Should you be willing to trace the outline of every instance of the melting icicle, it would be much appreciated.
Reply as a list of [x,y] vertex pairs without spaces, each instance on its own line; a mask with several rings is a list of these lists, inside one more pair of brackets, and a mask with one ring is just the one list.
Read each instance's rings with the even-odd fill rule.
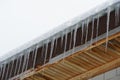
[[9,64],[6,72],[5,79],[6,80],[8,80],[8,76],[9,72],[8,73],[10,66]]
[[16,60],[16,64],[14,65],[16,65],[14,73],[15,76],[16,74],[18,69],[17,68],[19,64],[18,61],[19,60],[17,56]]
[[97,23],[96,34],[96,41],[95,39],[96,43],[98,40],[98,36],[99,24],[99,17],[101,16],[97,15]]
[[107,23],[106,36],[106,43],[105,52],[107,52],[108,42],[109,31],[109,27],[110,15],[110,7],[108,8],[107,17]]
[[91,39],[90,44],[92,47],[93,40],[94,28],[94,19],[93,17],[92,24],[92,28]]
[[115,13],[115,25],[117,26],[119,22],[119,14],[120,4],[118,4],[117,6],[116,4]]
[[14,60],[12,60],[12,62],[11,69],[9,74],[9,78],[11,78],[12,74],[13,67],[14,63]]
[[69,51],[71,49],[72,43],[72,39],[73,31],[71,29],[71,31],[70,34],[71,32],[70,42]]
[[48,47],[48,43],[46,44],[45,53],[44,64],[45,65],[47,59],[47,55]]
[[[44,67],[45,61],[45,57],[44,59],[45,55],[44,56],[45,52],[44,54],[45,46],[45,44],[44,44],[42,50],[41,54],[42,53],[43,65]],[[41,74],[44,75],[44,69],[43,67]]]
[[61,48],[63,44],[64,33],[62,33],[61,38]]
[[6,64],[3,64],[3,70],[1,78],[1,80],[4,80],[4,78],[5,74],[4,76],[5,72]]
[[19,74],[20,70],[20,67],[22,63],[22,56],[20,56],[19,60],[20,58],[20,62],[18,68],[17,74]]
[[22,73],[23,73],[26,66],[27,60],[27,53],[26,55],[25,53],[24,58],[22,69]]
[[75,50],[76,38],[77,30],[79,25],[77,24],[76,23],[74,34],[73,46],[73,50],[72,54],[73,54]]
[[83,40],[84,32],[84,22],[82,22],[82,33],[81,40],[81,44],[83,44]]
[[63,44],[63,37],[64,37],[62,33],[61,40],[61,47]]
[[35,69],[35,65],[37,54],[38,48],[40,47],[36,46],[35,51],[33,54],[34,54],[33,60],[34,58],[33,65],[33,69]]
[[30,51],[27,51],[27,57],[26,62],[27,60],[26,64],[25,71],[27,71],[27,69],[29,65],[28,66],[29,59]]
[[65,42],[63,55],[63,61],[64,63],[65,54],[67,46],[67,35],[68,37],[67,32],[66,30],[65,35]]
[[86,21],[86,33],[85,44],[87,42],[88,36],[88,31],[89,19]]
[[54,37],[51,43],[51,49],[50,53],[49,62],[51,61],[52,55],[53,54],[54,44],[55,39]]
[[2,72],[2,68],[3,68],[1,64],[0,69],[0,80],[1,78]]

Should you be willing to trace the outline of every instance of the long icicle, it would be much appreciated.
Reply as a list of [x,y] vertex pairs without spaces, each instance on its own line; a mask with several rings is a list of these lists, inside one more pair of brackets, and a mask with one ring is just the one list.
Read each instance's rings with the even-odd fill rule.
[[108,10],[107,15],[107,22],[106,35],[106,41],[105,52],[107,52],[108,42],[109,32],[109,28],[110,16],[110,7],[106,10]]
[[[43,65],[44,67],[44,63],[45,59],[44,60],[45,54],[44,56],[45,52],[44,54],[45,46],[45,45],[44,43],[42,50],[42,55],[43,61]],[[41,75],[42,74],[43,76],[44,72],[44,69],[43,67]]]
[[0,80],[2,75],[3,70],[3,66],[1,64],[0,69],[1,69],[0,74]]
[[51,44],[51,49],[50,54],[49,61],[50,63],[52,56],[54,47],[54,43],[55,39],[54,37]]
[[74,36],[73,46],[72,55],[75,51],[76,38],[77,30],[79,25],[77,23],[75,27]]
[[91,38],[90,45],[91,47],[93,43],[93,39],[94,29],[94,18],[93,16],[92,25],[92,29]]
[[85,44],[87,43],[88,37],[88,31],[89,19],[87,19],[86,22],[86,33]]
[[61,38],[61,48],[63,44],[64,33],[62,31]]
[[47,56],[48,48],[48,43],[47,41],[45,52],[44,64],[45,65],[47,58],[46,60]]
[[18,56],[16,59],[16,65],[15,63],[16,66],[15,67],[14,76],[16,76],[16,73],[18,69],[17,68],[19,64],[18,61]]
[[67,46],[67,38],[68,34],[67,36],[67,31],[65,31],[65,41],[64,48],[63,57],[63,61],[64,63],[65,54]]
[[4,76],[5,72],[6,64],[3,64],[3,70],[1,80],[4,80],[4,78],[5,74]]
[[[10,65],[8,64],[8,68],[7,67],[6,76],[5,76],[5,80],[8,80],[8,74],[10,73],[8,72],[9,71]],[[9,63],[9,62],[8,62]]]
[[81,40],[81,44],[83,44],[83,40],[84,32],[84,22],[82,22],[82,33]]
[[95,40],[96,44],[98,40],[98,36],[99,30],[98,32],[99,28],[99,17],[100,17],[98,13],[97,18],[97,23],[96,34],[96,38]]
[[11,69],[9,74],[9,78],[11,78],[12,74],[13,67],[14,63],[14,59],[12,62]]
[[70,34],[71,32],[70,42],[69,51],[71,49],[72,43],[72,39],[73,31],[71,29],[71,31]]
[[24,70],[26,65],[27,57],[27,53],[26,55],[25,53],[24,58],[22,69],[22,74],[24,74]]
[[27,57],[26,62],[27,60],[26,64],[25,71],[27,71],[29,59],[30,51],[27,51]]
[[2,68],[3,68],[1,64],[0,69],[0,77],[1,79],[2,72]]
[[35,52],[33,52],[34,56],[33,57],[34,61],[33,59],[33,69],[35,69],[36,60],[37,56],[37,52],[39,47],[37,45],[35,48]]
[[20,59],[20,62],[18,68],[17,74],[19,74],[21,65],[22,63],[22,54],[19,59]]

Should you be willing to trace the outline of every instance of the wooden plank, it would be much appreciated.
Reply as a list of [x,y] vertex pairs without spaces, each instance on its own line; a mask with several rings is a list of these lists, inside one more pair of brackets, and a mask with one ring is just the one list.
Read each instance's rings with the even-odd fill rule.
[[45,79],[46,80],[52,80],[52,79],[39,73],[35,74],[34,75],[34,76]]
[[[116,54],[115,50],[113,51],[108,48],[110,47],[107,47],[107,52],[104,54],[111,55],[109,57],[113,58],[112,59],[120,57],[120,55]],[[103,45],[101,45],[96,48],[98,48],[102,51],[105,52],[105,46]]]
[[74,76],[73,76],[68,80],[74,80],[87,78],[88,79],[92,77],[105,72],[112,69],[117,67],[120,66],[120,58],[116,59],[110,62],[103,65],[90,70],[82,74]]
[[63,76],[63,75],[52,69],[47,69],[47,71],[44,71],[48,74],[53,76],[51,77],[57,78],[55,80],[57,79],[62,80],[66,78]]
[[74,68],[78,70],[78,69],[82,71],[85,71],[89,69],[89,67],[84,65],[87,65],[82,63],[84,62],[80,61],[80,62],[75,61],[77,60],[69,59],[71,60],[67,60],[67,64],[70,66],[73,66]]
[[67,71],[71,73],[70,74],[74,75],[75,74],[79,73],[80,72],[71,66],[67,66],[65,64],[64,66],[60,64],[57,64],[57,68],[58,67]]
[[68,71],[68,66],[66,70],[65,68],[55,65],[52,67],[55,68],[71,76],[75,74],[75,72],[74,74],[72,70],[71,72],[71,70],[70,67]]
[[100,50],[97,46],[96,48],[92,49],[93,51],[97,53],[97,55],[101,56],[101,57],[105,59],[103,60],[110,61],[112,59],[109,54],[105,51]]
[[92,62],[94,60],[89,58],[91,57],[89,57],[83,54],[86,54],[84,53],[83,53],[78,56],[75,56],[87,62],[86,64],[89,64],[93,66],[91,67],[94,67],[98,66],[97,63],[94,62],[96,61]]
[[85,55],[86,59],[87,59],[91,62],[97,65],[98,66],[104,64],[102,63],[96,59],[89,55],[87,55],[91,53],[86,54],[88,53],[84,53],[83,56],[84,57]]
[[119,48],[113,44],[111,43],[109,43],[108,46],[109,47],[119,52],[120,54],[120,48]]
[[85,58],[83,58],[80,56],[75,56],[77,57],[73,60],[78,60],[75,62],[80,63],[83,65],[84,65],[84,67],[88,70],[94,67],[94,65],[93,65],[87,61],[86,62]]
[[106,61],[98,57],[91,53],[94,53],[90,51],[88,52],[87,50],[85,53],[93,58],[98,61],[98,63],[104,64],[105,62],[106,64]]
[[110,61],[108,59],[104,58],[101,54],[100,52],[99,55],[96,51],[90,50],[92,51],[87,51],[89,52],[93,55],[97,57],[97,58],[102,60],[102,61],[106,63],[108,61]]
[[39,73],[41,74],[54,80],[56,80],[56,76],[55,78],[54,74],[51,73],[50,75],[47,71],[48,70],[41,70]]

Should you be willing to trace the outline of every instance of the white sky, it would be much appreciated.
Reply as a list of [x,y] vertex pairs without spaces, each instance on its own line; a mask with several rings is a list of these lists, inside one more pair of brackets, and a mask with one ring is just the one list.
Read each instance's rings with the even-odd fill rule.
[[29,41],[34,39],[38,37],[52,29],[61,24],[79,15],[84,13],[97,5],[101,4],[107,0],[0,0],[0,57],[3,56],[10,51],[24,44]]

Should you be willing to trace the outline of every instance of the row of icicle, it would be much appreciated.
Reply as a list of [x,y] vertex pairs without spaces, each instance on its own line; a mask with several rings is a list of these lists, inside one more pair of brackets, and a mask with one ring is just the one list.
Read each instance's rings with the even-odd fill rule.
[[[8,80],[12,74],[12,70],[14,62],[14,60],[13,60],[11,65],[9,65],[8,66],[7,70],[5,70],[6,66],[6,63],[1,65],[0,66],[0,75],[1,79],[0,80]],[[88,29],[89,19],[85,20],[87,21],[82,22],[81,26],[82,28],[81,44],[84,42],[82,42],[83,40],[83,36],[85,29],[86,31],[86,35],[85,44],[87,41]],[[110,14],[111,10],[110,6],[107,10],[107,24],[106,28],[107,26],[106,35],[106,49],[107,51],[108,42],[109,30]],[[22,70],[22,75],[24,75],[24,71],[26,71],[28,66],[29,54],[30,56],[30,51],[28,51],[28,53],[23,55],[25,56],[24,59]],[[71,31],[71,34],[72,36],[74,33],[73,49],[72,55],[74,52],[74,51],[76,40],[76,36],[77,30],[79,26],[80,25],[76,24],[75,29],[73,34],[73,31]],[[19,65],[19,66],[14,69],[15,72],[13,73],[19,73],[20,69],[20,67],[22,60],[22,56],[20,56],[16,58],[17,60],[16,65],[20,64]],[[61,46],[63,43],[63,37],[65,34],[65,42],[64,47],[65,45],[64,49],[63,60],[65,56],[66,47],[67,39],[67,31],[62,33],[64,34],[61,36]],[[115,12],[115,19],[116,25],[118,24],[119,20],[119,9],[120,5],[116,5]],[[55,44],[56,46],[57,42],[57,41],[55,42],[56,39],[54,37],[53,40],[51,42],[51,46],[50,57],[49,59],[51,60],[54,47]],[[34,60],[33,63],[33,70],[35,67],[36,58],[37,54],[37,51],[39,47],[37,46],[35,50],[36,50],[34,54],[33,55]],[[93,26],[92,24],[92,32],[91,37],[90,44],[91,46],[93,42],[93,38],[94,22],[94,16],[92,22]],[[98,36],[98,28],[100,27],[99,24],[99,17],[100,17],[98,14],[97,19],[97,25],[96,27],[97,31],[96,36]],[[45,66],[47,51],[48,47],[48,43],[45,49],[46,49],[46,50],[44,54],[45,54],[45,57],[44,60],[45,58],[44,63]],[[69,48],[71,48],[72,42],[72,40],[70,40],[70,44]],[[8,71],[10,67],[11,66],[11,70],[9,74]],[[18,63],[18,59],[20,59],[20,63]],[[97,39],[97,37],[95,41],[99,40]],[[86,25],[86,28],[83,26]]]

